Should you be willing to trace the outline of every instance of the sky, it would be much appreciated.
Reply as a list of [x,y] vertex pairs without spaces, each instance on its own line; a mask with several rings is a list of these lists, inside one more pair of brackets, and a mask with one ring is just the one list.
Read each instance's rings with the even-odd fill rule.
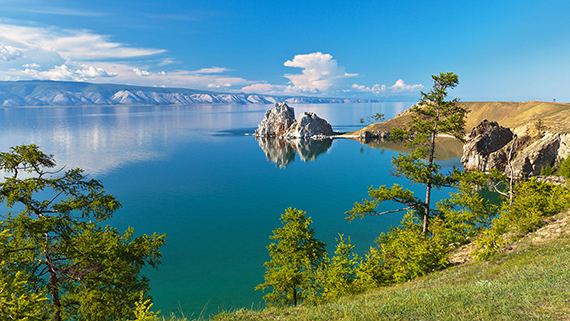
[[524,101],[534,100],[570,102],[570,1],[483,0],[477,1],[424,1],[382,0],[353,2],[330,0],[326,1],[174,0],[73,0],[0,0],[0,81],[30,80],[34,79],[90,82],[198,89],[222,92],[384,99],[405,96],[419,98],[419,90],[428,91],[433,84],[431,75],[443,72],[455,72],[459,77],[459,86],[449,94],[465,101],[488,100]]

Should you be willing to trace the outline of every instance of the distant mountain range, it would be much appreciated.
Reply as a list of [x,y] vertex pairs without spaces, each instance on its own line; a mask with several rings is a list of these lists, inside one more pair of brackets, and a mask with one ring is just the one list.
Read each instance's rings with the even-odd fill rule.
[[350,103],[375,102],[375,100],[363,99],[329,98],[301,96],[276,96],[240,93],[223,93],[203,91],[190,89],[150,87],[109,84],[95,84],[83,82],[37,81],[23,81],[7,82],[0,82],[0,106],[8,107],[25,106],[78,106],[101,105],[156,105],[179,104],[272,104],[280,102],[293,103]]

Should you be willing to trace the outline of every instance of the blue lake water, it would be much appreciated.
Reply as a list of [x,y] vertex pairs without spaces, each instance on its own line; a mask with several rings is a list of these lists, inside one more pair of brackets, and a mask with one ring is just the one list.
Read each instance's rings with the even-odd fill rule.
[[[92,177],[102,181],[107,191],[114,194],[124,205],[107,223],[123,230],[132,225],[136,233],[167,233],[167,244],[163,248],[163,263],[158,271],[147,269],[146,274],[150,277],[155,309],[167,314],[181,311],[194,317],[236,307],[261,307],[263,292],[254,290],[255,286],[263,282],[264,263],[269,258],[266,250],[272,230],[280,227],[280,216],[288,206],[303,210],[311,217],[319,239],[327,243],[332,253],[338,233],[350,236],[358,254],[366,252],[380,233],[398,224],[403,214],[394,214],[347,223],[344,212],[351,209],[353,203],[366,197],[368,186],[403,184],[423,195],[423,186],[412,186],[390,175],[390,159],[398,153],[387,149],[370,147],[353,140],[339,139],[314,147],[301,146],[300,153],[290,146],[284,151],[268,147],[250,135],[271,105],[190,105],[184,106],[128,107],[76,107],[10,108],[0,109],[0,151],[6,151],[12,145],[36,143],[46,152],[54,155],[58,164],[85,169]],[[297,116],[304,111],[313,111],[330,122],[335,130],[346,131],[360,129],[359,119],[380,112],[391,118],[414,103],[397,103],[335,104],[293,105]],[[445,168],[460,164],[458,157],[440,161]],[[447,196],[449,191],[436,192],[436,198]]]

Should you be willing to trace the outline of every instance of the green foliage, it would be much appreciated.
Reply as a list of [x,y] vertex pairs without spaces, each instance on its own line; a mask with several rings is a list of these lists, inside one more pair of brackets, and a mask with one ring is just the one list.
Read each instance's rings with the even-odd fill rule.
[[514,196],[512,205],[505,199],[499,212],[499,216],[494,219],[492,226],[477,239],[477,249],[471,254],[479,260],[486,260],[493,254],[498,252],[501,247],[509,240],[505,240],[502,235],[507,232],[512,232],[511,241],[515,240],[527,234],[536,230],[544,224],[543,219],[569,207],[570,203],[570,190],[566,186],[547,183],[534,179],[530,179],[519,183],[514,186],[513,195]]
[[553,170],[551,166],[551,165],[548,164],[542,168],[540,174],[540,175],[545,176],[551,176],[553,174]]
[[391,282],[400,283],[416,278],[445,267],[447,263],[447,259],[450,249],[444,234],[440,232],[441,228],[439,222],[435,222],[432,227],[431,237],[425,238],[422,232],[422,225],[420,220],[409,211],[404,217],[399,227],[390,229],[390,232],[381,234],[377,241],[381,249],[381,259],[383,263],[384,276]]
[[139,301],[135,302],[135,312],[134,310],[135,319],[132,321],[158,321],[162,320],[159,317],[160,312],[154,312],[150,311],[152,304],[150,299],[144,299],[144,294],[142,291],[139,298]]
[[294,209],[289,207],[281,217],[283,227],[274,230],[270,239],[278,241],[276,243],[272,243],[267,247],[271,260],[265,263],[266,269],[265,282],[255,288],[263,290],[272,286],[272,292],[265,295],[264,300],[271,306],[281,306],[296,305],[307,297],[314,289],[315,282],[314,278],[318,270],[326,260],[325,243],[318,241],[315,237],[315,230],[309,226],[313,221],[305,216],[306,212]]
[[0,250],[1,268],[0,288],[13,288],[14,297],[1,297],[9,305],[21,306],[18,302],[25,294],[29,310],[56,320],[107,320],[128,319],[133,316],[133,309],[141,291],[148,300],[149,282],[141,273],[142,267],[149,265],[156,268],[161,258],[160,247],[165,243],[165,235],[143,235],[135,237],[132,228],[121,234],[116,229],[99,224],[109,218],[122,205],[111,195],[106,193],[99,181],[87,178],[81,169],[49,171],[57,165],[52,157],[44,153],[35,145],[14,146],[9,153],[0,153],[0,167],[8,176],[0,184],[0,200],[9,208],[21,208],[18,214],[8,214],[0,223],[3,240]]
[[562,163],[558,172],[558,175],[563,177],[570,178],[570,157],[567,157]]
[[352,253],[354,246],[350,244],[350,238],[344,239],[342,233],[337,240],[337,245],[332,259],[328,259],[322,268],[317,272],[318,276],[316,282],[318,289],[314,294],[321,294],[319,299],[312,298],[313,303],[320,301],[331,301],[345,295],[356,293],[358,291],[355,282],[357,277],[356,270],[359,262],[359,258],[356,254]]
[[[426,188],[426,196],[423,201],[415,197],[412,192],[395,185],[389,189],[383,185],[377,190],[370,188],[369,192],[370,200],[364,200],[360,203],[355,203],[353,209],[347,212],[347,219],[351,220],[357,217],[362,218],[367,215],[380,215],[398,211],[408,210],[423,211],[423,221],[422,232],[423,236],[427,237],[430,214],[430,207],[431,189],[456,185],[458,170],[447,174],[441,173],[441,167],[434,163],[435,139],[438,134],[447,134],[463,141],[466,109],[457,104],[458,98],[446,102],[447,91],[458,85],[458,76],[453,73],[441,73],[432,77],[434,83],[433,88],[427,93],[421,92],[422,97],[418,103],[412,107],[412,122],[408,131],[401,129],[393,129],[390,136],[393,139],[408,139],[407,147],[418,146],[416,150],[408,155],[400,154],[392,159],[392,164],[395,176],[403,176],[415,183],[424,184]],[[393,201],[407,206],[398,210],[377,212],[376,208],[385,201]]]
[[470,240],[489,227],[492,223],[493,218],[499,213],[499,206],[492,203],[481,194],[488,178],[480,171],[474,172],[467,172],[463,174],[458,185],[458,193],[451,193],[450,199],[444,199],[437,203],[437,212],[442,221],[441,221],[450,244],[458,245],[462,245],[470,242]]

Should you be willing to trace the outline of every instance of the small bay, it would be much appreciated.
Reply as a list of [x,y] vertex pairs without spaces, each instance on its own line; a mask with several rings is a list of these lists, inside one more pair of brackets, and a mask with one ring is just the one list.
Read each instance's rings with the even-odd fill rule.
[[[264,263],[269,257],[266,250],[272,230],[280,227],[280,216],[288,206],[307,211],[320,240],[326,242],[331,254],[339,233],[350,236],[357,253],[364,254],[379,234],[398,224],[403,213],[346,222],[344,212],[351,209],[354,203],[366,197],[369,186],[402,184],[423,196],[424,188],[390,175],[390,158],[397,154],[396,147],[388,145],[365,146],[351,139],[337,139],[326,143],[290,147],[285,153],[273,144],[265,143],[251,135],[270,105],[189,105],[179,106],[126,107],[122,106],[78,107],[0,108],[0,151],[7,151],[12,145],[36,143],[47,153],[53,155],[60,166],[83,168],[94,178],[102,181],[107,191],[119,199],[124,206],[106,223],[123,230],[130,226],[139,234],[167,233],[167,244],[163,248],[163,259],[158,271],[150,269],[144,270],[151,280],[154,308],[166,314],[183,312],[196,317],[202,313],[208,315],[222,309],[263,306],[262,291],[254,291],[254,287],[263,281]],[[410,107],[414,102],[386,103],[292,105],[297,116],[304,111],[312,111],[331,123],[336,131],[351,131],[361,128],[359,119],[381,112],[389,118]],[[438,162],[446,169],[460,165],[457,153],[452,152]],[[449,189],[435,192],[436,199],[448,196]],[[385,209],[392,209],[392,204],[386,204]]]

